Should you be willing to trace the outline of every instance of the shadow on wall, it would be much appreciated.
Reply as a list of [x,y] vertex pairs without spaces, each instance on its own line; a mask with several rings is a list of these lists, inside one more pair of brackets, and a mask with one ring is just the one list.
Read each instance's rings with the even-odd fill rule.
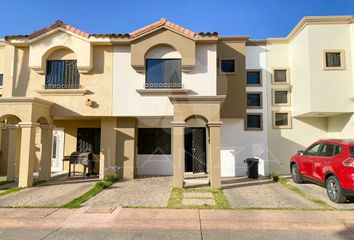
[[[95,48],[94,48],[92,52],[93,62],[92,68],[88,74],[84,74],[87,75],[92,75],[103,74],[105,70],[105,55],[107,54],[111,54],[113,53],[113,49],[111,47],[107,47],[102,51],[97,47]],[[106,67],[109,66],[108,64]]]
[[[245,68],[245,55],[231,47],[227,44],[221,41],[218,45],[218,49],[223,58],[227,59],[228,58],[232,59],[236,59],[236,70],[237,74],[218,74],[217,79],[217,95],[226,95],[225,99],[221,106],[221,117],[244,117],[246,110],[246,92],[239,89],[245,90],[246,86],[246,78],[245,71],[240,71]],[[218,61],[217,68],[218,73],[220,68],[220,67]],[[237,108],[235,108],[235,102],[239,103]],[[240,49],[242,49],[240,44]],[[220,58],[220,56],[217,57]]]
[[30,78],[29,59],[29,48],[23,48],[17,47],[19,48],[15,48],[15,53],[14,62],[16,63],[21,62],[21,65],[15,63],[15,67],[14,71],[15,73],[14,78],[18,81],[13,81],[13,89],[12,96],[17,97],[22,97],[26,96],[27,91]]
[[[292,129],[271,129],[269,137],[270,144],[269,145],[269,151],[270,173],[285,174],[290,174],[290,169],[289,162],[292,155],[296,154],[298,150],[303,150],[307,147],[312,143],[322,138],[327,138],[327,119],[323,118],[293,118]],[[292,139],[288,138],[291,137]]]
[[194,75],[208,72],[208,53],[209,51],[205,49],[200,49],[196,48],[196,57],[195,62],[196,60],[196,64],[195,66],[191,72],[188,72],[188,75]]
[[[353,115],[354,114],[350,113],[348,114],[342,114],[328,118],[328,128],[329,132],[334,133],[341,133],[348,124],[350,121]],[[352,138],[354,138],[354,134],[354,133],[350,133],[353,135]]]

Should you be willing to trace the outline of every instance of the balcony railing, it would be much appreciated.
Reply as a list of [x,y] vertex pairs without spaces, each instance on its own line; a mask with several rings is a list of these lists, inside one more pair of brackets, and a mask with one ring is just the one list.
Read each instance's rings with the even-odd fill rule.
[[178,88],[182,88],[185,86],[181,83],[145,83],[144,86],[147,89],[152,89],[150,88],[158,89],[156,88],[165,89]]
[[47,85],[42,85],[42,89],[84,89],[84,86],[79,84],[45,84]]

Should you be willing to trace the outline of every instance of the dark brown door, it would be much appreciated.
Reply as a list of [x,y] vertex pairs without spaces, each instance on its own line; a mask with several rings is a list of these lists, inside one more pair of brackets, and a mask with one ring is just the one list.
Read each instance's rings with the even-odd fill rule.
[[188,172],[198,173],[202,172],[206,172],[206,129],[204,128],[185,128],[185,171]]

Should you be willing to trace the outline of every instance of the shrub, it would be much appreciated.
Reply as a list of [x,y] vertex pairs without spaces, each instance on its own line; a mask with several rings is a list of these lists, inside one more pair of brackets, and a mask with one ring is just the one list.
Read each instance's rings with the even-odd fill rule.
[[116,166],[110,166],[105,169],[105,176],[106,174],[105,180],[111,182],[115,182],[119,180],[119,174],[120,168]]
[[274,173],[273,174],[272,172],[270,177],[273,181],[278,182],[279,181],[279,177],[278,174]]

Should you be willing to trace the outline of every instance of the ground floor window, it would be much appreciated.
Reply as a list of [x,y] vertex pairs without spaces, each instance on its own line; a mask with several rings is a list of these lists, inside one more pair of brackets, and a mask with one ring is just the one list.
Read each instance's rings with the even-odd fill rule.
[[138,154],[171,154],[171,129],[169,128],[139,128],[138,131]]
[[90,151],[95,154],[99,154],[100,152],[100,147],[101,129],[99,128],[78,128],[77,131],[77,151],[83,152],[84,151]]

